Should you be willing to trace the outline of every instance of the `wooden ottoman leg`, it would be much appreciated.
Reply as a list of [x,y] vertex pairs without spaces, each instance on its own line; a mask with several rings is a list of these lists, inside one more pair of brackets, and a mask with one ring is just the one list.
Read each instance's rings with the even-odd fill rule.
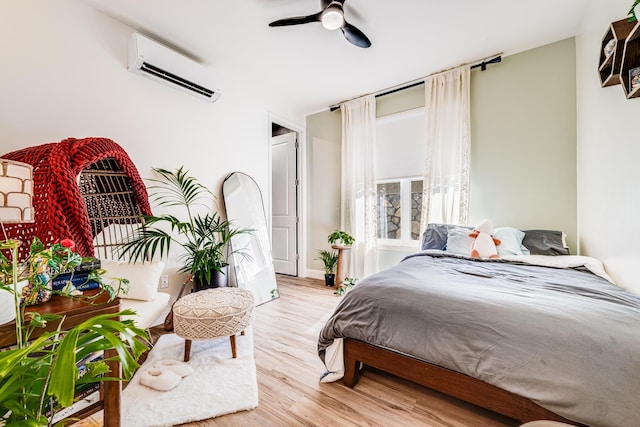
[[232,353],[232,358],[234,358],[234,360],[237,356],[236,349],[236,338],[235,334],[230,336],[230,340]]
[[189,339],[185,339],[185,345],[184,358],[184,362],[188,362],[190,358],[191,344],[193,342]]

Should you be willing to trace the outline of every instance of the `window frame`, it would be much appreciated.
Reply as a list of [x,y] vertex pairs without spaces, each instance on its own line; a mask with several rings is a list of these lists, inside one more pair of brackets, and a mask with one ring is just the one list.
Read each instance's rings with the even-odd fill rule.
[[411,239],[411,213],[412,209],[411,190],[411,184],[415,181],[424,181],[423,176],[414,176],[390,178],[378,180],[376,182],[376,191],[380,184],[400,183],[400,204],[401,210],[400,223],[401,239],[393,239],[376,237],[379,248],[386,249],[410,248],[412,249],[420,247],[420,237],[415,240]]

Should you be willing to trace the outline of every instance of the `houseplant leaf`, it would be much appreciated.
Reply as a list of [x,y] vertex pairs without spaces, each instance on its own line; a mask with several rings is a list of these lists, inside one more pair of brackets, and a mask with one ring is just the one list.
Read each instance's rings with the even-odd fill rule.
[[251,232],[250,230],[232,228],[231,222],[222,218],[216,211],[209,211],[199,214],[194,213],[194,207],[198,206],[210,209],[215,200],[212,193],[185,170],[183,166],[173,171],[154,167],[154,171],[160,175],[160,179],[150,180],[155,184],[148,188],[153,191],[151,197],[159,206],[183,208],[186,214],[184,219],[173,215],[144,216],[145,225],[124,241],[119,252],[120,259],[126,256],[131,260],[136,261],[152,260],[157,256],[163,257],[168,255],[172,247],[179,246],[184,250],[179,259],[184,263],[179,272],[192,274],[203,282],[210,282],[213,272],[221,272],[228,264],[229,256],[235,252],[229,249],[230,239],[237,234]]

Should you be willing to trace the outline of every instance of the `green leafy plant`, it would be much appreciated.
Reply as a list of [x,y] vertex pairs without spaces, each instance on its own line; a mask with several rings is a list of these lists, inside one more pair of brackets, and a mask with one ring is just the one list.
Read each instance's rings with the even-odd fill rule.
[[[107,380],[104,375],[109,372],[108,359],[91,363],[81,377],[77,364],[90,354],[114,349],[123,369],[123,377],[109,377],[109,380],[119,381],[130,378],[138,366],[137,359],[148,348],[145,343],[148,338],[144,330],[135,327],[133,320],[120,320],[118,316],[135,314],[131,309],[119,313],[94,316],[63,333],[62,328],[64,317],[27,311],[25,301],[20,299],[18,281],[27,280],[31,287],[26,299],[42,290],[48,290],[51,278],[82,263],[82,257],[73,251],[73,242],[66,239],[47,248],[36,237],[30,246],[30,255],[20,263],[17,259],[19,242],[12,240],[0,242],[0,287],[13,294],[16,302],[16,348],[0,351],[0,425],[25,426],[43,426],[51,424],[49,417],[62,408],[70,406],[73,402],[76,386]],[[118,290],[100,280],[104,270],[91,271],[90,276],[102,283],[103,291],[109,293],[109,301],[116,297],[121,285],[126,286],[127,280],[118,279]],[[97,297],[76,296],[63,290],[58,292],[64,297],[82,298],[87,304],[94,304]],[[53,330],[43,331],[39,329],[55,321],[59,321]]]
[[[147,339],[146,333],[141,329],[135,327],[132,320],[119,320],[119,316],[135,314],[131,309],[120,313],[95,316],[69,330],[62,333],[61,327],[63,319],[60,319],[55,331],[43,333],[24,347],[0,352],[0,415],[0,420],[12,426],[42,426],[49,425],[47,411],[54,413],[73,404],[76,386],[107,380],[103,375],[110,371],[105,359],[92,364],[83,375],[79,376],[78,363],[93,352],[115,349],[122,367],[123,378],[110,378],[114,380],[128,380],[139,366],[137,361],[140,355],[148,348],[139,338]],[[59,317],[51,315],[45,316],[29,313],[30,321],[25,325],[29,335],[37,327],[43,326]]]
[[339,295],[343,295],[349,291],[349,290],[355,286],[358,279],[356,278],[346,277],[342,283],[339,286],[334,293],[334,294]]
[[232,237],[244,233],[251,232],[251,230],[232,228],[230,221],[224,220],[214,211],[199,215],[194,214],[193,208],[199,205],[210,209],[215,200],[214,195],[186,170],[181,167],[174,171],[158,168],[154,168],[161,178],[150,180],[155,184],[148,188],[154,192],[151,197],[159,206],[183,208],[186,215],[184,219],[168,214],[157,216],[151,215],[143,217],[145,224],[123,242],[120,248],[120,257],[127,255],[132,261],[152,259],[157,255],[161,257],[168,256],[171,247],[178,245],[186,251],[180,256],[185,265],[178,271],[194,274],[202,283],[210,283],[213,271],[223,273],[223,267],[227,267],[229,257],[232,253],[229,243]]
[[[52,291],[50,283],[62,273],[71,272],[83,262],[84,258],[75,252],[75,243],[69,239],[63,239],[47,248],[38,237],[34,237],[30,245],[28,257],[18,262],[18,248],[21,243],[14,240],[0,241],[0,288],[14,295],[14,299],[16,307],[16,324],[17,342],[19,347],[27,339],[22,330],[25,307],[36,304],[50,298],[52,294],[58,294],[69,297],[76,297],[77,293],[71,283],[60,291]],[[96,269],[89,272],[86,281],[93,280],[99,283],[102,291],[108,293],[111,300],[115,298],[119,293],[128,291],[129,281],[125,279],[115,279],[105,282],[101,279],[106,270]],[[86,302],[90,303],[95,299],[100,297],[100,293],[89,297],[82,297]],[[26,285],[19,291],[18,282],[26,281]],[[7,257],[5,253],[9,253],[11,257]]]
[[354,237],[343,231],[339,230],[335,230],[335,231],[331,233],[328,237],[328,242],[331,244],[337,244],[345,246],[351,246],[355,241]]
[[628,13],[628,21],[631,22],[638,21],[638,18],[635,13],[635,8],[639,3],[640,5],[640,0],[635,0],[632,5]]
[[324,263],[325,274],[333,274],[335,270],[338,260],[338,253],[332,249],[331,251],[325,250],[318,250],[319,257],[316,259],[320,259]]
[[[44,293],[74,296],[74,287],[70,284],[61,291],[53,291],[50,287],[50,283],[60,275],[69,272],[73,274],[74,269],[88,259],[75,252],[75,243],[69,239],[63,239],[47,248],[38,237],[34,237],[30,245],[28,257],[16,266],[17,270],[16,275],[18,280],[24,280],[28,283],[21,293],[27,306],[40,302],[37,297]],[[120,291],[128,291],[128,279],[117,279],[113,287],[111,281],[107,283],[103,282],[102,277],[106,270],[96,269],[89,272],[85,281],[93,280],[99,283],[104,292],[108,292],[112,299],[116,297]],[[0,252],[0,283],[8,284],[12,283],[13,266],[11,262],[4,254]],[[5,289],[11,291],[12,287],[5,285]]]

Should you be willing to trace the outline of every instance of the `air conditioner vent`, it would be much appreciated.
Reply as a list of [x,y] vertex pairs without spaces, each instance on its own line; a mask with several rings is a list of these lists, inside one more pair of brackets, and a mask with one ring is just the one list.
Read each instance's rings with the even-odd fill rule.
[[128,70],[193,95],[210,102],[214,102],[222,95],[219,86],[219,79],[209,69],[187,57],[153,40],[138,33],[133,33],[130,40],[129,47]]
[[211,90],[205,88],[180,77],[160,68],[144,62],[141,67],[141,71],[148,73],[157,77],[175,84],[192,91],[199,93],[204,96],[208,97],[212,97],[215,92]]

